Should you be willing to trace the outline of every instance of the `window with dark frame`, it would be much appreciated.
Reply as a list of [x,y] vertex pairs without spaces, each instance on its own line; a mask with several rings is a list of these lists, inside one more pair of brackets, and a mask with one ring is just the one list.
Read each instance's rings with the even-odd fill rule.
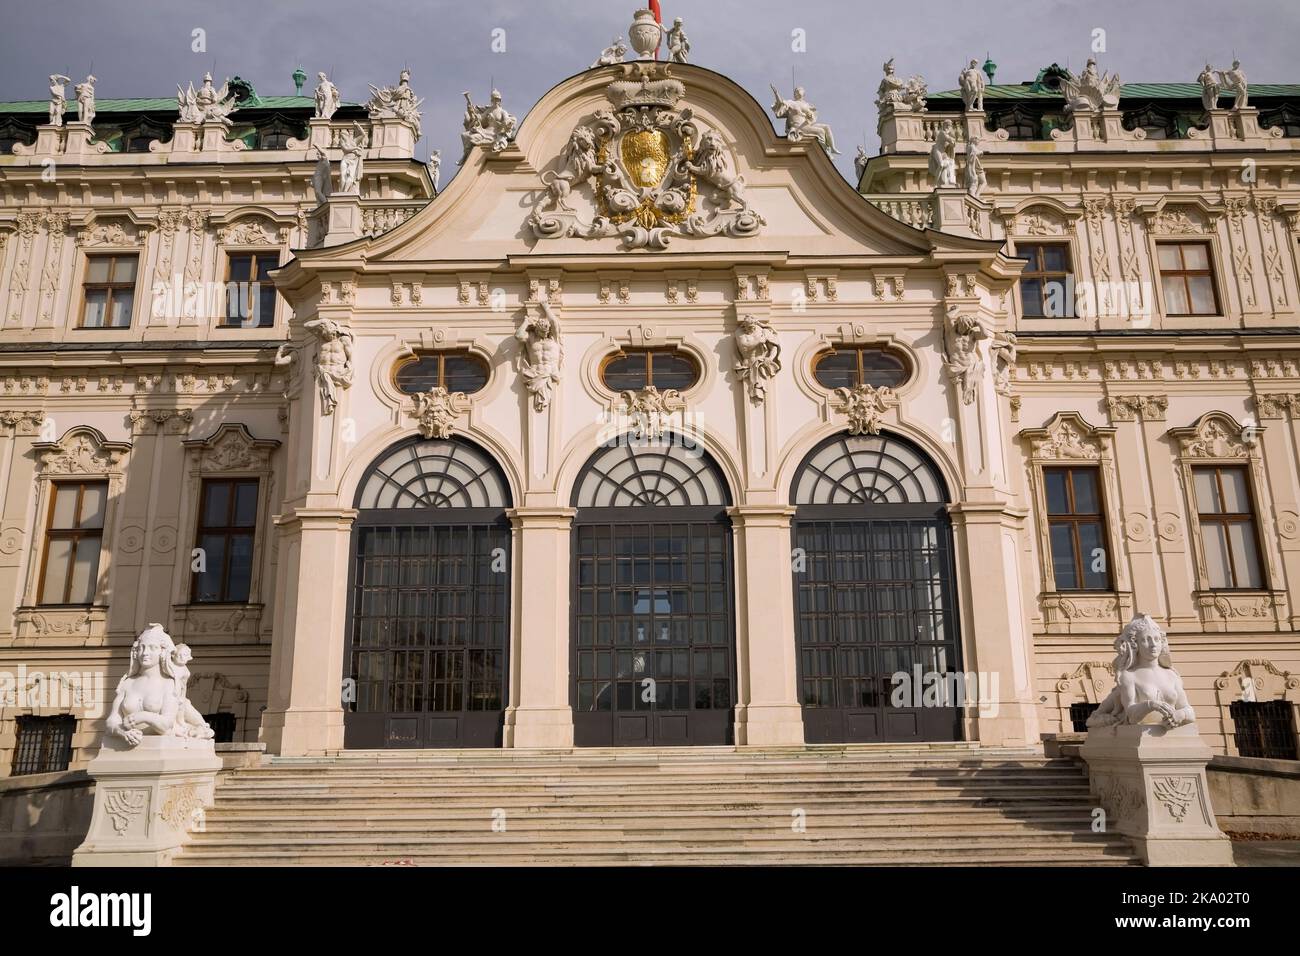
[[203,480],[196,543],[203,555],[203,570],[193,573],[191,598],[194,603],[244,603],[248,600],[251,583],[258,489],[258,478],[246,479],[207,479]]
[[267,328],[274,324],[276,291],[269,273],[278,267],[278,250],[254,253],[229,253],[226,293],[226,313],[222,323],[224,327]]
[[138,263],[138,254],[88,256],[83,284],[83,306],[80,328],[129,328],[131,324]]
[[1104,523],[1104,505],[1099,484],[1099,470],[1094,467],[1044,467],[1043,472],[1054,583],[1056,591],[1111,590],[1110,560]]
[[832,389],[842,387],[851,389],[863,384],[875,387],[899,387],[909,379],[910,372],[907,362],[900,356],[885,349],[873,347],[848,347],[828,351],[819,355],[814,362],[814,377],[821,386]]
[[1253,502],[1246,468],[1239,466],[1205,466],[1192,468],[1201,540],[1210,589],[1260,589],[1264,587],[1261,556],[1255,526]]
[[1016,256],[1030,260],[1019,278],[1023,315],[1027,317],[1071,317],[1075,315],[1070,251],[1068,243],[1028,243],[1017,241]]
[[682,351],[669,349],[665,350],[631,349],[618,352],[606,359],[601,369],[601,377],[606,387],[615,392],[630,390],[637,391],[650,385],[662,391],[668,389],[684,390],[696,384],[700,376],[696,363]]
[[38,601],[42,605],[91,605],[96,591],[108,490],[107,481],[57,482],[52,483]]
[[1211,266],[1209,243],[1200,242],[1163,242],[1157,244],[1161,282],[1166,314],[1172,316],[1219,315],[1219,306]]
[[408,395],[426,392],[436,387],[446,388],[450,392],[462,392],[468,395],[484,388],[489,380],[489,367],[483,359],[466,352],[447,351],[419,353],[414,361],[406,361],[397,368],[394,378],[397,388]]
[[17,736],[11,772],[13,776],[66,771],[70,764],[72,752],[72,739],[76,729],[76,717],[69,714],[52,716],[19,715],[16,719]]

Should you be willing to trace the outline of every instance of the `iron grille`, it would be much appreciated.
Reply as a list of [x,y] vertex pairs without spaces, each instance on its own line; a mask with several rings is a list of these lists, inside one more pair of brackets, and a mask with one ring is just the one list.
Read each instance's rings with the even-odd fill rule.
[[1277,759],[1297,759],[1297,743],[1292,704],[1288,701],[1279,699],[1265,702],[1233,701],[1230,706],[1230,714],[1235,724],[1235,739],[1238,752],[1241,756]]
[[44,716],[17,716],[17,742],[12,773],[18,775],[54,772],[67,770],[71,759],[73,734],[76,728],[76,718],[71,715]]

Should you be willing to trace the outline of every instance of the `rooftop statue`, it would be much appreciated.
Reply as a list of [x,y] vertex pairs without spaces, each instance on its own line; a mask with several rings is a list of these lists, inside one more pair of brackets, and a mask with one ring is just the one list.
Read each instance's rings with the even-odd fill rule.
[[187,90],[183,90],[178,84],[178,97],[179,121],[183,123],[198,124],[213,123],[228,128],[231,124],[229,117],[237,108],[235,94],[230,91],[228,79],[219,89],[214,89],[211,73],[205,73],[201,87],[196,92],[191,81]]
[[1246,76],[1240,65],[1240,61],[1234,59],[1231,69],[1224,72],[1222,77],[1224,91],[1235,93],[1231,109],[1240,110],[1246,107],[1248,96],[1248,84]]
[[623,62],[628,51],[628,47],[621,37],[616,37],[611,45],[603,49],[600,55],[590,68],[596,68],[618,64]]
[[491,92],[489,105],[482,107],[474,105],[467,90],[463,94],[466,104],[464,119],[464,129],[461,135],[464,148],[461,164],[466,160],[475,145],[482,146],[493,152],[500,152],[506,148],[514,134],[517,123],[516,117],[506,111],[502,105],[502,94],[495,89]]
[[862,179],[869,160],[865,147],[860,145],[857,149],[854,159],[854,167],[858,181]]
[[368,143],[368,138],[365,130],[359,123],[354,121],[352,130],[345,129],[340,133],[339,146],[343,154],[340,162],[339,177],[339,193],[347,195],[360,195],[364,156]]
[[674,19],[674,25],[668,32],[666,37],[670,62],[679,63],[686,63],[690,49],[690,42],[683,29],[683,19],[679,17]]
[[805,89],[800,86],[795,86],[793,98],[785,99],[773,84],[771,88],[774,94],[774,102],[771,108],[775,116],[785,120],[785,135],[791,142],[799,142],[809,139],[816,139],[829,155],[839,154],[834,145],[833,134],[828,124],[817,121],[817,111],[815,106],[805,98]]
[[1194,723],[1195,715],[1188,702],[1181,677],[1172,667],[1166,635],[1150,616],[1137,613],[1113,643],[1118,655],[1114,661],[1116,685],[1086,723],[1091,728],[1127,724],[1161,724],[1169,728]]
[[421,114],[418,108],[424,101],[415,96],[409,82],[411,73],[404,68],[399,75],[399,82],[396,86],[379,88],[370,85],[372,95],[366,106],[372,119],[395,118],[403,121],[412,126],[417,140],[421,134]]
[[972,59],[967,68],[959,74],[959,84],[966,111],[983,111],[984,107],[983,100],[988,81],[977,60]]
[[120,680],[106,722],[107,732],[126,741],[130,747],[137,747],[146,735],[213,738],[213,731],[187,700],[188,664],[191,656],[188,646],[175,644],[160,624],[150,623],[131,646],[129,672]]
[[56,126],[62,126],[66,107],[66,84],[70,82],[70,77],[59,74],[53,74],[49,76],[50,84],[49,125]]
[[92,75],[88,75],[82,83],[75,85],[74,90],[78,104],[78,121],[88,125],[92,125],[96,114],[95,101],[95,94],[94,85],[97,79]]
[[328,78],[326,73],[318,72],[318,84],[314,91],[315,109],[315,118],[322,119],[331,119],[342,103],[338,89]]
[[440,150],[436,149],[432,149],[428,160],[426,164],[434,189],[436,194],[440,187],[440,177],[441,155]]
[[317,146],[318,159],[314,169],[311,183],[317,204],[325,202],[332,193],[330,161],[325,150]]
[[987,184],[987,178],[982,161],[983,150],[978,139],[972,139],[967,142],[965,154],[964,187],[971,198],[980,199],[983,191]]
[[956,187],[957,183],[956,174],[956,130],[952,120],[944,120],[936,131],[934,142],[930,151],[929,172],[936,188]]
[[1076,79],[1063,76],[1062,83],[1067,101],[1066,110],[1096,111],[1105,108],[1113,109],[1118,106],[1121,95],[1121,81],[1118,74],[1102,74],[1098,72],[1095,58],[1089,58],[1082,74]]
[[924,112],[926,108],[927,85],[923,77],[918,74],[905,81],[896,75],[894,64],[894,59],[892,58],[883,64],[884,75],[878,87],[877,97],[875,105],[882,111],[909,112]]

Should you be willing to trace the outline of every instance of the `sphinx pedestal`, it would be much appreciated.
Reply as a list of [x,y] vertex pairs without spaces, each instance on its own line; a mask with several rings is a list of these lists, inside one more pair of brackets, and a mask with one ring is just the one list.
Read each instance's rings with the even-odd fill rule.
[[194,830],[202,829],[204,812],[213,804],[216,775],[223,765],[215,753],[213,741],[179,737],[147,736],[133,749],[116,736],[106,736],[99,752],[86,768],[96,784],[92,822],[85,842],[73,853],[72,866],[167,866]]
[[1218,828],[1210,801],[1205,769],[1212,751],[1201,739],[1195,723],[1171,729],[1160,725],[1122,725],[1091,729],[1080,753],[1088,765],[1091,791],[1106,811],[1109,826],[1133,841],[1145,864],[1155,866],[1233,866],[1231,841]]

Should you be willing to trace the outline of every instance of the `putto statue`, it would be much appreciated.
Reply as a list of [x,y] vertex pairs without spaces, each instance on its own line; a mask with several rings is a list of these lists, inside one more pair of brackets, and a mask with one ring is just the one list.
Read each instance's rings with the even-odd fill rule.
[[618,64],[623,62],[629,49],[622,37],[616,37],[611,45],[605,48],[595,62],[591,64],[591,69]]
[[670,62],[679,63],[687,63],[690,47],[690,42],[684,31],[682,18],[676,17],[673,26],[668,32],[666,38]]
[[815,106],[805,99],[805,89],[799,85],[795,87],[792,99],[784,99],[774,84],[770,86],[775,96],[771,109],[776,116],[785,120],[785,136],[792,142],[799,142],[809,139],[816,139],[828,154],[835,155],[839,153],[835,147],[831,129],[828,124],[817,121],[817,111]]
[[884,75],[879,85],[875,104],[882,113],[893,112],[926,112],[927,82],[921,75],[914,75],[905,82],[896,75],[893,58],[883,64]]
[[944,332],[945,366],[952,382],[958,388],[962,404],[969,405],[974,402],[985,368],[979,349],[979,341],[989,337],[988,331],[977,315],[963,314],[957,306],[951,306],[947,311]]
[[1114,661],[1116,685],[1087,721],[1089,727],[1158,723],[1169,728],[1195,723],[1195,715],[1188,701],[1181,676],[1172,667],[1166,635],[1148,614],[1136,614],[1113,643],[1118,655]]
[[464,129],[461,135],[464,148],[461,164],[465,162],[474,146],[481,146],[493,152],[500,152],[506,148],[513,137],[517,123],[517,118],[505,110],[502,105],[502,94],[494,89],[490,95],[490,105],[483,107],[475,106],[467,90],[463,94],[466,104],[464,120]]
[[750,400],[757,405],[764,401],[767,381],[773,378],[781,369],[780,355],[781,349],[776,332],[768,320],[760,320],[751,315],[743,315],[734,334],[734,339],[740,359],[733,368],[739,379],[746,383]]
[[368,139],[365,129],[355,121],[351,130],[344,129],[340,134],[339,147],[343,154],[340,162],[339,177],[339,193],[343,195],[359,195],[362,177],[365,151],[368,145]]
[[331,119],[342,103],[338,89],[328,78],[326,72],[318,72],[318,84],[314,91],[315,109],[315,119]]
[[539,304],[542,315],[534,317],[526,315],[515,336],[522,346],[519,367],[526,389],[532,396],[534,409],[540,412],[549,407],[554,388],[559,383],[564,354],[558,320],[547,302],[543,300]]
[[353,378],[353,335],[350,330],[333,320],[321,318],[304,323],[304,328],[314,333],[318,340],[315,375],[320,393],[323,415],[328,416],[333,414],[339,402],[338,390],[349,388]]
[[956,130],[952,120],[944,120],[936,131],[934,142],[931,149],[928,167],[930,175],[934,182],[935,188],[957,187],[956,138]]
[[1099,74],[1095,58],[1089,58],[1082,74],[1076,79],[1068,77],[1063,78],[1062,85],[1065,91],[1067,110],[1095,111],[1105,108],[1113,109],[1118,106],[1121,94],[1121,82],[1118,74]]
[[987,178],[982,161],[983,150],[978,139],[970,139],[967,143],[965,153],[964,185],[967,192],[972,198],[979,199],[983,190],[987,185]]
[[74,90],[78,105],[78,122],[88,125],[93,125],[96,113],[94,84],[97,78],[89,74],[82,83],[75,85]]
[[962,71],[959,76],[959,84],[963,101],[966,111],[984,111],[983,101],[985,89],[988,83],[986,76],[979,66],[977,60],[972,59],[967,68]]
[[49,125],[56,126],[62,126],[66,107],[66,84],[72,81],[70,77],[59,74],[53,74],[49,76],[50,84]]
[[201,87],[196,92],[191,81],[187,90],[183,90],[178,84],[178,96],[179,122],[198,125],[212,123],[228,128],[231,124],[229,117],[237,108],[236,95],[229,90],[229,81],[224,81],[220,89],[214,89],[211,73],[205,73]]
[[366,105],[371,119],[395,118],[403,121],[412,127],[416,138],[421,136],[421,114],[418,108],[424,100],[416,97],[410,85],[410,71],[404,68],[399,75],[399,82],[396,86],[380,88],[370,85],[372,96]]
[[215,734],[187,700],[188,666],[191,655],[187,645],[175,645],[160,623],[150,623],[132,645],[128,672],[119,682],[106,722],[107,732],[124,740],[131,747],[137,747],[146,735],[185,737],[211,739]]

